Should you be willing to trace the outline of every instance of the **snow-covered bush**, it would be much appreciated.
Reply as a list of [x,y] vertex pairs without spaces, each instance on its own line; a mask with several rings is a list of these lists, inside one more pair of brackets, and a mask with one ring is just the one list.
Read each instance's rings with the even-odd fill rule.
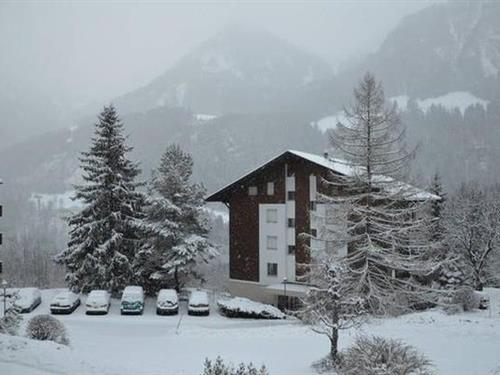
[[6,311],[4,316],[0,318],[0,333],[12,335],[16,335],[22,318],[19,313],[18,308],[12,303]]
[[224,362],[221,357],[217,357],[215,361],[211,361],[206,358],[204,365],[204,369],[202,375],[269,375],[269,373],[263,364],[259,370],[251,363],[247,364],[241,363],[236,367],[230,364]]
[[398,340],[384,338],[375,336],[371,337],[362,336],[357,338],[354,344],[340,355],[340,361],[337,371],[338,375],[428,375],[433,374],[430,361],[413,347]]
[[217,303],[219,309],[222,314],[228,317],[259,319],[283,319],[287,316],[275,307],[271,305],[261,303],[250,300],[246,298],[238,297],[226,300],[219,300]]
[[472,311],[479,308],[480,300],[479,296],[472,288],[468,287],[464,287],[458,289],[453,292],[451,299],[451,307],[447,309],[448,314],[449,313],[465,311]]
[[49,315],[38,315],[32,318],[31,318],[26,329],[26,337],[37,340],[46,340],[53,341],[59,344],[65,345],[69,345],[69,340],[67,332],[64,324],[55,318]]

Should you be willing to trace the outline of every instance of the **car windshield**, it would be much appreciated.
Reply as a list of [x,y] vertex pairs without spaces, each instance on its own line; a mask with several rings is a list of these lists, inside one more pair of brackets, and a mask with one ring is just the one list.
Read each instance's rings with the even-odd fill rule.
[[126,293],[124,293],[122,297],[123,302],[124,301],[133,302],[138,301],[142,301],[142,293],[134,291]]

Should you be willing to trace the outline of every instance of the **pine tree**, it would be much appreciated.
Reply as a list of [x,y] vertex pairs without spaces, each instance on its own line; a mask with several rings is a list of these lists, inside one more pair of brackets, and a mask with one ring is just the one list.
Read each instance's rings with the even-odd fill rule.
[[148,239],[140,252],[137,260],[138,270],[138,276],[149,291],[173,284],[178,291],[187,277],[197,277],[193,270],[199,261],[206,261],[217,254],[216,250],[207,238],[209,230],[206,218],[203,211],[205,190],[202,186],[189,182],[192,174],[193,162],[191,156],[183,151],[178,145],[170,145],[162,156],[159,167],[154,171],[150,184],[150,197],[146,211],[145,227],[148,234]]
[[138,189],[141,184],[135,181],[140,171],[137,165],[127,158],[127,153],[133,149],[126,145],[126,139],[123,134],[123,125],[114,107],[110,106],[104,108],[95,125],[95,134],[88,152],[83,152],[80,160],[84,183],[75,187],[75,198],[83,202],[83,208],[77,213],[70,217],[68,221],[70,228],[69,234],[70,239],[66,250],[59,254],[57,260],[65,265],[67,270],[66,280],[72,290],[87,292],[93,289],[106,289],[116,295],[127,285],[135,281],[132,267],[137,250],[140,244],[138,233],[142,216],[143,195]]
[[446,199],[446,195],[443,190],[440,174],[436,172],[432,178],[431,183],[429,189],[430,192],[441,199],[435,199],[431,201],[431,213],[433,220],[433,231],[432,236],[434,240],[438,241],[442,241],[444,237],[445,233],[445,228],[443,222],[443,212]]

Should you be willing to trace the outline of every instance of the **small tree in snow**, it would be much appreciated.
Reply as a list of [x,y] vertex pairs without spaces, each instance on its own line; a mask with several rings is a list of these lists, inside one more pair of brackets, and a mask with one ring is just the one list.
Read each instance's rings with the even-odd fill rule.
[[475,184],[463,184],[455,195],[450,198],[446,208],[445,221],[447,232],[447,241],[450,249],[459,259],[461,265],[466,268],[465,274],[470,274],[469,283],[477,290],[482,290],[487,278],[487,263],[494,253],[500,251],[500,195],[494,191],[483,191]]
[[17,335],[18,331],[22,318],[17,308],[13,302],[5,311],[5,315],[0,318],[0,333],[12,335]]
[[304,308],[297,313],[305,323],[311,325],[313,331],[327,336],[330,342],[330,359],[335,362],[337,360],[338,350],[339,330],[351,328],[360,324],[365,312],[363,298],[351,293],[345,289],[348,284],[344,283],[346,275],[346,268],[337,260],[326,258],[310,266],[311,282],[317,286],[311,289],[308,293],[304,301]]
[[138,229],[142,215],[141,210],[144,199],[143,195],[137,190],[140,184],[135,181],[140,171],[137,165],[125,156],[132,148],[126,145],[126,139],[123,135],[123,126],[113,106],[104,108],[95,126],[95,133],[89,152],[82,152],[81,162],[84,184],[75,186],[75,198],[83,202],[84,206],[80,211],[69,218],[70,238],[66,249],[56,259],[65,265],[67,270],[66,280],[72,290],[87,292],[93,289],[105,289],[117,294],[135,279],[132,267],[135,255],[140,243]]
[[201,185],[189,183],[192,172],[193,162],[189,154],[182,151],[178,145],[171,145],[166,150],[161,159],[159,167],[154,171],[150,185],[151,196],[146,211],[145,229],[148,239],[139,253],[137,259],[138,274],[143,281],[144,285],[154,289],[173,283],[178,291],[185,277],[194,275],[194,268],[199,261],[205,261],[217,254],[216,250],[207,238],[209,230],[206,218],[203,212],[205,190]]

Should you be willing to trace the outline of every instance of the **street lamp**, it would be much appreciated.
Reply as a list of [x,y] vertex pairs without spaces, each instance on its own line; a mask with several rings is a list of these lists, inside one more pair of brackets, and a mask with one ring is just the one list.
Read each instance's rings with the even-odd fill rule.
[[285,305],[285,309],[288,310],[288,303],[286,287],[287,283],[287,279],[285,276],[283,279],[284,291]]
[[6,312],[6,302],[7,298],[6,293],[6,288],[8,284],[6,280],[4,279],[2,280],[3,296],[3,315],[5,318]]

